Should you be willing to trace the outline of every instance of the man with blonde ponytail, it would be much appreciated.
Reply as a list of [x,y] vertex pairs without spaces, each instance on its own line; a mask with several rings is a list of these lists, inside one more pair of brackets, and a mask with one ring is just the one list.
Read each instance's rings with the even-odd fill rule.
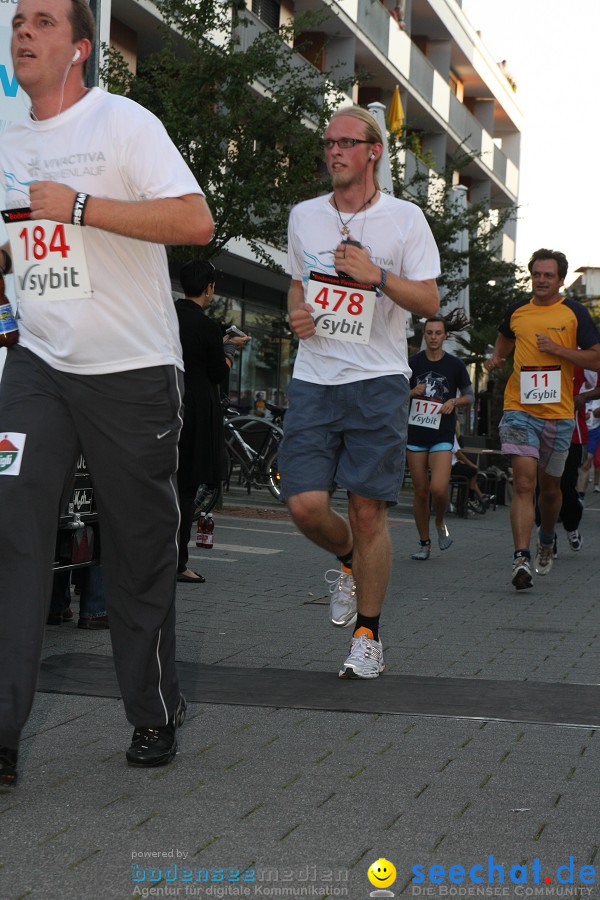
[[[384,670],[383,649],[378,626],[391,569],[391,546],[387,528],[387,506],[396,504],[403,477],[410,372],[405,331],[405,311],[428,317],[438,311],[439,301],[435,279],[439,273],[439,255],[431,232],[418,206],[381,193],[376,173],[383,149],[383,136],[373,116],[357,106],[340,109],[328,124],[322,143],[333,192],[298,204],[290,214],[288,240],[288,271],[292,278],[288,296],[290,327],[301,341],[288,394],[289,404],[279,461],[283,493],[295,523],[312,542],[335,555],[341,568],[326,572],[331,588],[330,620],[336,627],[354,627],[350,654],[339,671],[340,678],[375,678]],[[331,509],[330,494],[336,485],[348,492],[348,520]]]

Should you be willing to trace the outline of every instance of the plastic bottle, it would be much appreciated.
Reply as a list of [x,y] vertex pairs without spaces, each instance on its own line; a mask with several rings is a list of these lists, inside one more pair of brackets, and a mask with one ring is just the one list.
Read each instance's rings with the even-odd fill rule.
[[212,513],[208,513],[206,518],[205,529],[203,548],[209,550],[213,549],[214,541],[214,529],[215,525]]
[[12,311],[11,305],[5,295],[4,286],[4,279],[0,274],[0,346],[7,347],[11,346],[17,343],[19,339],[19,333],[17,324]]
[[196,546],[200,548],[204,547],[206,538],[205,527],[206,529],[206,514],[202,511],[197,525]]

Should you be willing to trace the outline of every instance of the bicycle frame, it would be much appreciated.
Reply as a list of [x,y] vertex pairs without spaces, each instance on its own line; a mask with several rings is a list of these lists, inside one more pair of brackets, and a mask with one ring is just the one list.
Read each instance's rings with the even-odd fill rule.
[[[235,416],[225,421],[225,442],[230,454],[231,464],[229,478],[233,464],[237,463],[240,467],[241,478],[249,494],[252,487],[260,488],[267,486],[273,495],[279,500],[279,490],[275,475],[271,472],[275,465],[278,445],[283,435],[281,428],[261,418],[250,416]],[[255,432],[264,430],[264,434],[256,450],[245,438],[243,433],[245,429],[247,438],[252,428]]]
[[[237,464],[240,468],[240,479],[250,495],[252,487],[260,489],[266,486],[275,499],[281,501],[277,460],[278,445],[283,435],[282,428],[270,421],[252,415],[241,415],[225,407],[224,427],[225,449],[228,460],[228,465],[223,482],[224,491],[229,489],[233,466]],[[202,512],[208,512],[213,509],[217,502],[221,491],[221,487],[209,487],[202,484],[196,498],[193,521],[197,521]],[[244,437],[244,429],[248,438],[252,429],[264,432],[261,443],[255,448]]]

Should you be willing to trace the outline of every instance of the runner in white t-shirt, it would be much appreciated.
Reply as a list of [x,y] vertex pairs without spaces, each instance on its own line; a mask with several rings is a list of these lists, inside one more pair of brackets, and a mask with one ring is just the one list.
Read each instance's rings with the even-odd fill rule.
[[[328,124],[323,142],[334,193],[298,204],[289,215],[288,271],[292,279],[288,299],[291,328],[301,341],[289,390],[283,442],[278,456],[283,494],[296,524],[311,540],[337,557],[342,567],[325,574],[331,585],[331,621],[338,627],[355,626],[351,650],[338,675],[343,678],[376,678],[384,668],[378,624],[390,574],[391,548],[386,519],[386,506],[395,503],[402,483],[406,437],[409,368],[405,329],[406,311],[431,316],[440,306],[435,280],[439,273],[439,255],[431,232],[419,207],[380,193],[375,171],[383,149],[383,136],[372,115],[356,106],[339,111]],[[330,493],[336,485],[348,491],[348,521],[330,508]]]
[[136,730],[126,758],[132,766],[154,766],[170,762],[177,749],[175,730],[186,714],[175,671],[175,587],[179,514],[174,480],[181,415],[182,361],[164,244],[208,244],[214,225],[202,191],[159,121],[136,103],[84,86],[83,73],[94,42],[94,20],[86,0],[19,0],[14,16],[11,49],[16,79],[31,101],[30,119],[1,133],[0,166],[9,243],[1,249],[0,269],[14,272],[21,343],[9,348],[0,388],[0,440],[12,449],[0,457],[0,619],[0,785],[16,783],[18,741],[32,704],[50,598],[58,512],[71,483],[77,457],[83,451],[93,482],[102,533],[102,556],[114,660],[127,717]]

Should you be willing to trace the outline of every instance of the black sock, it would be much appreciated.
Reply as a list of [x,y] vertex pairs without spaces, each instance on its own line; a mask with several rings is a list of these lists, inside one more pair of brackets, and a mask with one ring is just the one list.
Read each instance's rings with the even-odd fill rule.
[[373,635],[372,639],[378,641],[379,637],[378,629],[380,616],[367,617],[357,612],[357,618],[354,630],[354,636],[359,636],[357,633],[362,629],[370,631]]
[[343,565],[350,569],[352,568],[352,564],[353,548],[347,555],[341,556],[336,557]]
[[420,543],[422,547],[432,546],[431,545],[431,540],[429,539],[424,540],[420,539]]
[[524,557],[530,560],[531,556],[530,550],[527,548],[523,548],[515,551],[514,554],[513,559],[516,559],[518,557]]

